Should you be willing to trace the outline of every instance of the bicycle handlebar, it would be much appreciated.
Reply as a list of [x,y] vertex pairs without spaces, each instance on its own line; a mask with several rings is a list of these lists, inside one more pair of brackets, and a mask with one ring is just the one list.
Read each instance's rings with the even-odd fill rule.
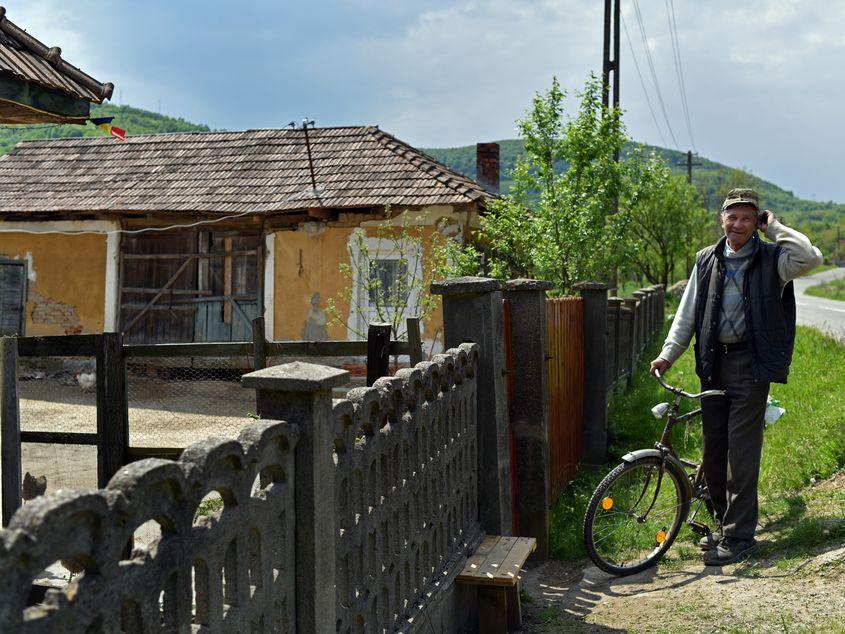
[[653,373],[660,385],[665,389],[677,395],[683,396],[687,398],[695,399],[699,400],[706,397],[717,396],[721,396],[725,395],[725,390],[706,390],[699,393],[689,393],[679,388],[667,384],[662,378],[659,370],[655,368]]

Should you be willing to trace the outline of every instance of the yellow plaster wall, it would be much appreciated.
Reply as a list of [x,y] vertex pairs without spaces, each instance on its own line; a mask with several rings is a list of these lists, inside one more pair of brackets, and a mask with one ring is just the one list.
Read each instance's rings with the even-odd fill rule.
[[[275,232],[274,292],[274,338],[278,340],[302,340],[304,326],[311,306],[310,302],[314,292],[320,292],[320,308],[325,311],[328,299],[334,299],[340,309],[344,320],[349,316],[349,302],[338,297],[350,283],[339,271],[339,264],[344,263],[349,264],[348,241],[354,227],[325,227],[319,231],[285,230]],[[423,341],[431,340],[438,329],[442,329],[442,312],[439,305],[423,325]],[[345,340],[349,338],[345,324],[337,324],[326,327],[331,340]],[[424,246],[426,253],[432,243],[431,236],[437,231],[432,225],[423,228]],[[375,237],[377,229],[373,227],[365,227],[366,234]],[[442,342],[442,331],[438,340]]]
[[106,237],[102,235],[87,235],[71,236],[55,234],[38,235],[14,232],[0,234],[0,257],[28,259],[29,277],[27,283],[26,336],[39,336],[102,332],[104,324],[104,308],[106,265]]

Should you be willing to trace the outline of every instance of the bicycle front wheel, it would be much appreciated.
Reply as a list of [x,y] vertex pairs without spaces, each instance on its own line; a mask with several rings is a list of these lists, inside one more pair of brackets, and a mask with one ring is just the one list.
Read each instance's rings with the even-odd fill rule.
[[644,457],[629,463],[622,463],[607,475],[597,488],[588,505],[584,521],[584,543],[590,559],[601,569],[615,575],[627,575],[639,572],[657,563],[672,545],[689,510],[689,496],[685,474],[672,463],[662,461],[657,457]]

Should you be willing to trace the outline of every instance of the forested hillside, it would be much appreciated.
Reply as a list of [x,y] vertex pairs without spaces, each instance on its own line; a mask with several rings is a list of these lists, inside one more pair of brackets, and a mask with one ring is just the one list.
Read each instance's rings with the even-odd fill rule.
[[[804,200],[770,182],[766,181],[744,171],[721,164],[702,157],[694,157],[702,165],[694,167],[693,181],[701,193],[706,206],[715,212],[719,209],[727,191],[733,187],[752,186],[760,192],[763,205],[777,213],[785,222],[808,233],[828,257],[835,252],[837,225],[845,238],[845,204]],[[430,148],[425,151],[452,168],[471,177],[475,178],[475,146],[451,148]],[[506,194],[512,183],[510,176],[516,161],[524,152],[522,142],[518,140],[501,140],[500,145],[501,179],[501,191]],[[659,153],[678,173],[685,173],[686,154],[672,150],[653,146],[641,145],[642,151]],[[845,250],[838,256],[845,259]]]
[[[717,210],[726,192],[732,187],[750,185],[760,190],[764,205],[779,214],[786,222],[807,232],[822,248],[826,256],[834,253],[837,225],[845,235],[845,205],[839,203],[810,201],[798,198],[793,193],[741,170],[729,167],[702,157],[696,157],[703,164],[694,168],[693,181],[701,193],[708,208]],[[211,131],[207,126],[129,106],[105,105],[92,107],[92,117],[114,116],[114,124],[126,130],[128,135],[182,132]],[[0,154],[7,152],[21,140],[68,137],[103,136],[103,132],[90,123],[85,126],[68,125],[56,126],[12,126],[0,127]],[[425,151],[452,168],[471,177],[475,177],[475,146],[451,148],[430,148]],[[502,191],[506,193],[511,185],[510,176],[517,158],[524,153],[522,142],[518,140],[501,140],[500,144],[502,179]],[[642,146],[644,151],[660,153],[677,172],[685,171],[681,164],[685,160],[685,155],[677,151],[651,146]],[[845,248],[838,256],[845,260]]]
[[[91,111],[91,117],[114,117],[113,124],[125,130],[130,135],[176,132],[210,131],[209,126],[187,122],[183,119],[170,117],[130,106],[121,106],[106,104],[101,106],[93,105]],[[6,153],[19,142],[23,140],[38,139],[104,136],[104,132],[89,122],[86,126],[74,125],[12,126],[0,127],[0,154]]]

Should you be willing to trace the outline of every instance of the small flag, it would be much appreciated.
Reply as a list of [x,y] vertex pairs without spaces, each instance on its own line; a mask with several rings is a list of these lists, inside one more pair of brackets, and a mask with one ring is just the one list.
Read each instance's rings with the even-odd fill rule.
[[108,134],[112,135],[122,141],[125,141],[126,130],[113,125],[112,124],[114,117],[102,117],[100,118],[92,118],[88,120]]

